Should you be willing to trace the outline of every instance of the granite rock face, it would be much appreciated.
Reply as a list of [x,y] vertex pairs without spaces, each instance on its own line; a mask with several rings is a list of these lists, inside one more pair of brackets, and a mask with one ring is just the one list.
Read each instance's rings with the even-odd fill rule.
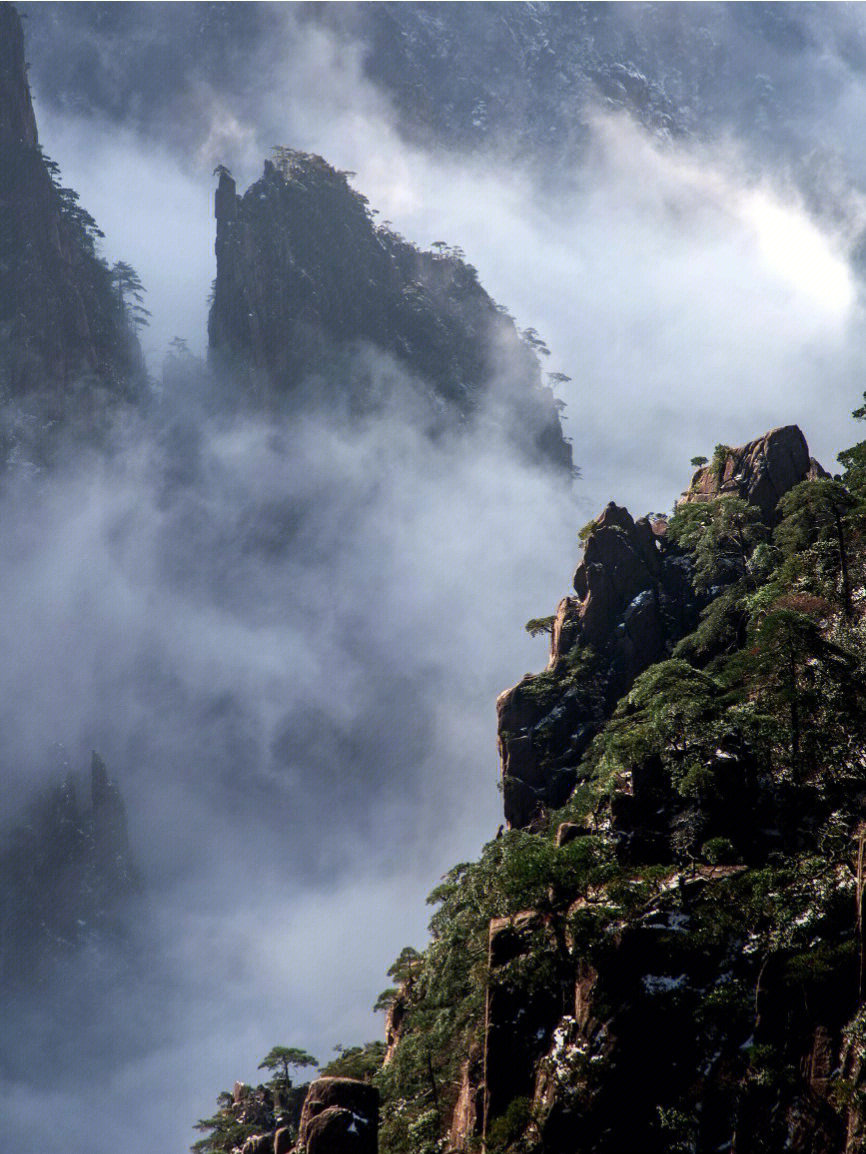
[[298,1144],[309,1154],[376,1154],[378,1147],[378,1091],[371,1084],[350,1078],[323,1077],[310,1084],[300,1119]]
[[139,346],[108,266],[97,255],[94,242],[100,234],[72,191],[60,187],[40,149],[27,77],[21,21],[14,6],[0,3],[0,401],[11,401],[43,423],[73,422],[84,431],[98,426],[107,406],[119,400],[134,400],[142,390],[144,373]]
[[688,488],[681,498],[684,503],[710,500],[725,496],[736,496],[759,508],[767,523],[774,522],[776,505],[785,493],[803,480],[828,475],[810,455],[804,435],[796,425],[776,428],[742,446],[734,448],[720,446],[713,461],[697,469]]
[[[545,811],[563,804],[573,789],[575,769],[593,737],[640,673],[670,655],[676,643],[695,628],[705,601],[697,596],[691,582],[691,561],[667,534],[667,521],[661,517],[633,519],[627,510],[611,502],[584,531],[584,551],[573,577],[575,595],[562,599],[552,620],[550,658],[546,672],[525,677],[496,701],[505,816],[509,827],[529,827]],[[804,436],[796,425],[775,429],[741,447],[717,452],[717,461],[697,470],[682,502],[709,501],[735,495],[758,507],[769,525],[774,521],[776,504],[783,494],[805,479],[827,475],[810,455]],[[636,801],[623,802],[623,819]],[[635,791],[652,800],[648,785]],[[637,821],[646,834],[647,821]]]
[[506,821],[513,827],[527,827],[542,810],[563,804],[574,785],[573,771],[606,716],[639,673],[661,658],[696,624],[699,607],[690,585],[688,560],[666,535],[664,519],[633,519],[625,509],[610,503],[589,528],[583,556],[574,576],[575,596],[561,600],[552,625],[550,660],[546,673],[528,676],[499,697],[497,707]]
[[245,403],[276,409],[307,403],[358,416],[396,398],[432,430],[477,419],[492,422],[528,457],[571,470],[571,448],[563,437],[553,392],[543,384],[532,337],[522,340],[512,320],[494,304],[461,254],[439,242],[437,252],[422,252],[386,227],[376,225],[364,198],[349,185],[348,177],[316,156],[284,149],[275,163],[265,162],[263,175],[240,197],[230,174],[222,169],[215,198],[217,275],[209,323],[210,363],[225,370]]
[[543,1054],[543,1041],[562,1014],[561,993],[556,984],[540,986],[528,996],[521,983],[514,980],[513,963],[534,953],[552,951],[552,937],[547,920],[539,912],[528,910],[511,916],[493,919],[489,925],[488,956],[489,979],[485,999],[483,1081],[483,1135],[489,1140],[494,1120],[503,1115],[512,1099],[531,1096],[536,1066]]

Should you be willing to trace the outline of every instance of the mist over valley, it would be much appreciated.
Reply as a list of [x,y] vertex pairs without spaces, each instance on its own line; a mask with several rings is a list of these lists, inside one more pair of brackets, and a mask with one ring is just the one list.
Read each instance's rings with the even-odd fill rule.
[[[693,539],[665,538],[658,525],[705,454],[697,491],[757,503],[758,475],[773,475],[774,503],[797,485],[839,472],[836,454],[855,441],[865,353],[862,311],[866,22],[856,6],[617,4],[34,4],[0,5],[0,589],[0,726],[3,773],[0,932],[0,1091],[8,1149],[39,1154],[52,1144],[96,1154],[188,1149],[221,1088],[260,1077],[255,1067],[275,1044],[304,1048],[324,1067],[336,1051],[383,1037],[383,1013],[372,1008],[402,947],[427,948],[430,891],[454,865],[517,846],[568,801],[620,697],[698,629],[711,595],[684,582]],[[539,1082],[496,1091],[487,1041],[487,1082],[470,1047],[457,1074],[431,1049],[429,1086],[403,1096],[415,1130],[401,1131],[386,1087],[382,1150],[529,1150],[510,1101],[532,1100],[542,1150],[612,1151],[617,1138],[541,1125]],[[608,624],[593,633],[585,599],[613,564]],[[496,697],[548,660],[547,680],[500,708],[498,755]],[[526,1010],[556,1053],[560,1017],[537,997]],[[718,862],[753,865],[758,833]],[[395,979],[412,1028],[412,965]],[[640,866],[680,842],[657,830]],[[633,620],[653,589],[660,621]],[[513,916],[478,899],[471,917]],[[797,425],[781,446],[753,438]],[[571,643],[592,653],[562,672]],[[401,1044],[391,999],[388,1045]]]

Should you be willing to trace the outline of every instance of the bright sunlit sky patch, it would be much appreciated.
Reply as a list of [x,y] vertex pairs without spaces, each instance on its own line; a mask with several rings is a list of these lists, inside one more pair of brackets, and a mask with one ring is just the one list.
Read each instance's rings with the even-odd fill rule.
[[843,319],[849,315],[855,301],[855,285],[849,265],[833,241],[815,225],[801,208],[781,203],[767,189],[746,192],[742,197],[740,208],[743,220],[754,229],[759,253],[768,271],[779,277],[795,291],[809,299],[814,307],[830,316]]

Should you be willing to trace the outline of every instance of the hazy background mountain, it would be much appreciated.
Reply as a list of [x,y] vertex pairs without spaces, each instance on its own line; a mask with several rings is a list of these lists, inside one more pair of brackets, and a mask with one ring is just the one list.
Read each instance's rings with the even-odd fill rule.
[[[548,341],[552,367],[575,378],[563,394],[585,480],[588,514],[613,491],[623,500],[647,493],[647,475],[659,477],[649,503],[665,503],[679,478],[680,434],[696,452],[717,435],[719,414],[732,443],[781,420],[798,420],[820,456],[831,457],[848,433],[836,431],[858,366],[856,288],[850,268],[863,225],[863,20],[857,8],[840,5],[467,5],[26,5],[33,83],[45,140],[118,250],[136,266],[149,289],[154,322],[144,344],[155,362],[176,332],[203,347],[205,311],[199,285],[213,276],[210,169],[223,161],[245,188],[275,143],[319,153],[338,168],[358,173],[355,184],[406,237],[425,246],[440,239],[462,247],[490,293]],[[167,267],[150,241],[156,232],[186,258]],[[625,432],[618,417],[641,394],[640,428]],[[814,372],[822,379],[823,401],[815,401]]]
[[[577,549],[576,530],[612,496],[639,512],[669,506],[690,456],[796,420],[825,465],[854,438],[845,415],[860,399],[863,361],[860,272],[864,27],[858,7],[825,5],[498,5],[23,4],[39,136],[104,232],[103,252],[138,269],[154,319],[141,338],[156,385],[149,415],[119,428],[113,456],[76,460],[55,477],[24,471],[6,483],[0,632],[8,658],[0,674],[6,813],[15,818],[34,784],[57,780],[56,742],[76,769],[98,748],[127,798],[132,851],[147,888],[124,961],[84,954],[3,1029],[3,1090],[11,1145],[35,1153],[62,1127],[69,1149],[183,1149],[218,1089],[253,1070],[273,1042],[302,1045],[324,1060],[331,1045],[375,1035],[380,1024],[367,1012],[399,947],[424,936],[423,895],[446,866],[474,852],[499,824],[493,702],[496,692],[544,661],[544,645],[522,633],[523,621],[553,606]],[[406,370],[389,355],[367,352],[366,380],[401,402],[364,418],[327,411],[289,420],[215,413],[205,366],[207,292],[214,274],[213,166],[226,163],[244,191],[275,144],[324,155],[409,242],[460,245],[488,292],[549,344],[545,366],[573,378],[558,386],[582,479],[573,491],[516,458],[500,437],[465,433],[434,444],[418,429]]]

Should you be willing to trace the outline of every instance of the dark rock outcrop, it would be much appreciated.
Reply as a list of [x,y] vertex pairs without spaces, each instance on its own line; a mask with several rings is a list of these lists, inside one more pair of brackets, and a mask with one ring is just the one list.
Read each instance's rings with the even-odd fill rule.
[[800,482],[811,477],[827,476],[826,472],[810,455],[804,435],[796,425],[776,428],[740,447],[717,450],[717,457],[711,462],[697,469],[688,488],[681,498],[681,502],[705,501],[724,496],[737,496],[758,507],[767,523],[774,523],[776,504],[786,492]]
[[369,1083],[341,1077],[323,1077],[311,1083],[303,1107],[299,1129],[299,1144],[307,1154],[376,1154],[378,1146],[378,1090]]
[[37,128],[31,100],[24,56],[24,38],[20,19],[13,5],[6,2],[0,6],[0,99],[0,149],[36,149],[38,145]]
[[274,1154],[289,1154],[294,1144],[292,1137],[292,1132],[289,1126],[281,1126],[274,1135]]
[[[684,535],[696,522],[688,514],[672,526],[637,522],[613,504],[587,530],[585,555],[553,625],[549,668],[524,680],[500,701],[506,813],[526,828],[493,838],[476,865],[462,864],[437,892],[433,943],[422,963],[390,1070],[411,1066],[414,1083],[406,1077],[384,1101],[387,1125],[411,1112],[419,1127],[430,1120],[428,1080],[435,1070],[452,1094],[439,1116],[439,1139],[455,1150],[473,1150],[478,1135],[477,1092],[482,1091],[481,1145],[491,1151],[543,1150],[549,1154],[670,1154],[673,1150],[850,1154],[864,1149],[866,1085],[866,827],[863,792],[866,709],[862,697],[863,666],[848,652],[836,679],[822,653],[842,658],[850,637],[863,634],[862,607],[855,623],[828,599],[792,594],[819,554],[810,547],[783,553],[784,534],[775,539],[783,564],[762,566],[760,553],[740,586],[708,589],[705,604],[716,613],[741,596],[752,616],[742,634],[692,662],[692,639],[671,654],[669,644],[685,626],[680,591],[692,585]],[[740,469],[729,480],[769,518],[769,499],[816,472],[796,430],[764,437],[739,453]],[[760,629],[793,620],[811,639],[792,674],[792,640],[763,660]],[[804,717],[790,706],[795,696],[819,737],[813,756],[798,763],[792,727]],[[580,776],[556,825],[545,809],[568,795],[570,773]],[[640,635],[626,628],[645,604],[653,611]],[[479,1037],[484,1050],[481,1079],[473,1062]],[[632,686],[637,669],[654,666]],[[734,491],[720,487],[707,501]],[[862,547],[850,551],[862,566]]]
[[11,401],[26,414],[20,421],[69,422],[90,433],[99,424],[109,403],[137,397],[144,381],[140,349],[107,265],[97,257],[94,246],[98,230],[71,190],[59,188],[39,147],[24,58],[24,40],[18,12],[8,2],[0,6],[0,401]]
[[273,1140],[273,1154],[289,1154],[294,1145],[292,1137],[292,1130],[288,1127],[282,1127],[275,1132]]
[[[571,450],[562,433],[553,393],[541,384],[539,364],[530,342],[521,339],[511,318],[501,312],[479,283],[475,271],[444,244],[437,253],[422,252],[385,227],[375,225],[364,198],[350,187],[347,177],[316,156],[285,150],[275,164],[266,161],[263,176],[239,197],[229,172],[222,170],[215,200],[217,275],[209,323],[211,363],[231,369],[230,380],[245,383],[247,402],[277,408],[306,402],[359,414],[387,401],[381,389],[393,388],[399,400],[434,429],[449,421],[463,422],[479,413],[499,426],[529,456],[571,469]],[[384,386],[376,365],[389,367],[392,384]]]
[[247,1138],[240,1149],[241,1154],[274,1154],[275,1138],[275,1134],[267,1133],[268,1134],[254,1135]]
[[[572,580],[576,596],[561,600],[552,624],[549,665],[545,673],[527,676],[497,699],[497,712],[505,818],[510,827],[529,827],[546,810],[563,805],[574,787],[576,767],[596,733],[640,673],[671,654],[675,644],[694,629],[707,599],[698,598],[692,586],[690,558],[670,539],[664,517],[633,519],[627,510],[611,502],[584,532],[585,548]],[[779,498],[804,479],[827,475],[810,456],[804,436],[795,425],[773,430],[697,471],[683,502],[704,501],[735,495],[757,506],[768,523],[772,523]],[[646,766],[634,771],[645,776],[620,794],[614,816],[630,837],[653,839],[658,831],[649,811],[657,800],[649,784],[651,774]]]
[[494,919],[489,926],[488,955],[489,978],[485,998],[484,1053],[483,1134],[486,1141],[491,1135],[491,1129],[513,1100],[531,1095],[536,1064],[543,1053],[543,1044],[562,1012],[560,992],[555,985],[539,985],[529,995],[520,980],[515,978],[514,963],[534,953],[551,951],[551,935],[546,920],[535,910],[526,910],[512,916]]
[[538,676],[529,675],[498,698],[497,710],[506,820],[510,826],[526,827],[541,810],[563,804],[574,785],[574,769],[606,716],[640,672],[669,653],[675,643],[696,625],[699,606],[691,588],[689,561],[665,534],[665,520],[642,518],[635,522],[625,509],[611,503],[588,529],[584,555],[573,577],[576,596],[561,601],[553,623],[548,671]]

